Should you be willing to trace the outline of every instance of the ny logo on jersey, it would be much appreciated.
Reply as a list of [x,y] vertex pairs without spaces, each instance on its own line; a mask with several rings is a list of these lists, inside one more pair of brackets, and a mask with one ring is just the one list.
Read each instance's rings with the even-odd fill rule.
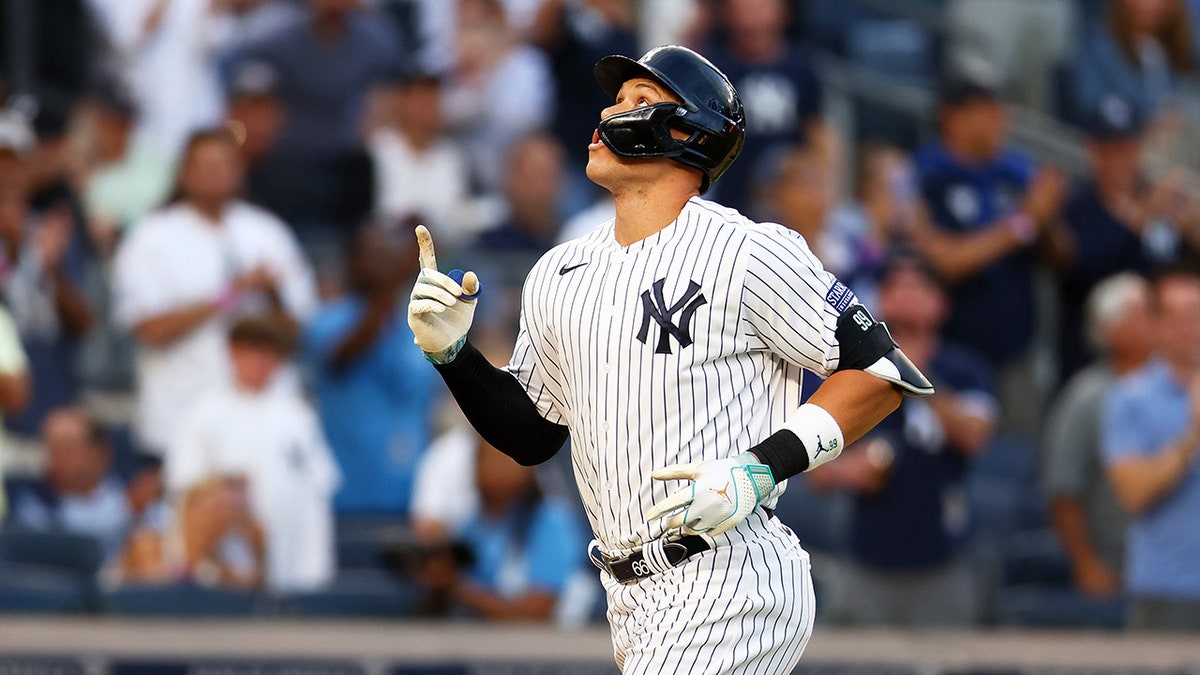
[[[669,306],[664,297],[664,286],[666,278],[655,281],[651,290],[644,291],[641,295],[643,314],[640,329],[636,336],[639,341],[646,345],[652,318],[660,326],[661,330],[655,354],[671,354],[670,337],[675,337],[681,348],[691,345],[690,325],[692,317],[698,308],[707,303],[705,296],[700,293],[700,285],[690,280],[688,287],[680,298]],[[673,322],[673,317],[679,313],[678,323]]]

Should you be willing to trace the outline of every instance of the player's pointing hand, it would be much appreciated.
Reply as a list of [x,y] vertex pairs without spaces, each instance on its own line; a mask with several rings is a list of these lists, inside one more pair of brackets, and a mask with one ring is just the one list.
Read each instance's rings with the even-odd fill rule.
[[472,323],[479,287],[478,279],[474,272],[451,271],[448,275],[438,271],[431,234],[425,226],[419,225],[415,230],[419,249],[420,271],[412,292],[408,309],[408,321],[415,337],[414,341],[435,363],[447,363],[456,356]]
[[653,505],[647,515],[648,521],[670,516],[666,526],[688,535],[704,533],[717,535],[735,526],[751,514],[755,508],[771,495],[776,484],[769,468],[763,464],[752,454],[747,452],[735,457],[704,462],[672,465],[652,472],[652,477],[657,480],[691,480],[692,484],[680,489]]

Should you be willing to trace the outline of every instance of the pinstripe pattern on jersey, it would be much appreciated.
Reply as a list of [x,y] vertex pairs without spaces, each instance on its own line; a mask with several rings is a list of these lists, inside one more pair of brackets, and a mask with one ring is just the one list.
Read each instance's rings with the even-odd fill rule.
[[738,526],[728,544],[690,559],[682,565],[633,585],[623,585],[603,576],[609,603],[608,619],[612,628],[615,659],[625,675],[734,673],[750,675],[779,675],[792,672],[813,630],[815,607],[809,559],[790,530],[776,519],[769,521],[757,512],[745,526]]
[[[734,211],[694,197],[670,226],[625,248],[616,243],[612,222],[588,235],[552,249],[536,264],[526,282],[522,298],[521,330],[508,369],[522,383],[544,418],[570,427],[575,478],[592,528],[605,551],[616,554],[663,535],[662,523],[645,523],[644,511],[679,485],[649,479],[653,469],[676,463],[716,459],[737,454],[771,434],[800,403],[802,368],[826,375],[836,367],[839,355],[834,335],[838,313],[824,300],[836,279],[823,270],[801,236],[778,225],[754,223]],[[653,323],[645,344],[635,337],[645,318],[641,294],[663,279],[663,297],[672,304],[695,282],[708,300],[691,314],[691,346],[672,343],[672,353],[655,353],[661,327]]]

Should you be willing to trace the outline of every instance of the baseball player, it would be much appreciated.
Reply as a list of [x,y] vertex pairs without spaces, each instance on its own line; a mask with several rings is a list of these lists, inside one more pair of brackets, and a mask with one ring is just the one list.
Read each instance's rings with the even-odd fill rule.
[[[746,128],[741,100],[727,78],[705,58],[681,46],[663,46],[637,60],[607,56],[594,67],[598,83],[616,102],[604,110],[589,147],[588,176],[615,197],[616,220],[547,252],[530,272],[523,291],[520,332],[510,364],[496,369],[466,340],[480,284],[474,273],[439,273],[428,230],[417,228],[422,267],[409,304],[409,321],[419,344],[481,436],[523,465],[545,462],[570,438],[575,476],[595,537],[588,552],[602,572],[616,661],[624,673],[790,673],[812,632],[814,603],[808,555],[771,510],[787,478],[829,461],[898,406],[902,393],[931,394],[933,389],[847,287],[823,270],[802,237],[778,225],[755,223],[734,211],[699,198],[738,156]],[[828,377],[807,403],[800,405],[802,369]]]

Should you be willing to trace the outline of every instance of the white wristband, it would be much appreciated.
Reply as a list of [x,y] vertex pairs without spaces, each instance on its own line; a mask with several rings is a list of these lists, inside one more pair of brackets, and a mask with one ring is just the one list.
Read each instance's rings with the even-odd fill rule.
[[810,403],[805,403],[783,424],[783,428],[790,430],[801,440],[809,456],[809,464],[806,470],[810,470],[837,457],[840,453],[844,444],[843,434],[836,420],[825,409]]

